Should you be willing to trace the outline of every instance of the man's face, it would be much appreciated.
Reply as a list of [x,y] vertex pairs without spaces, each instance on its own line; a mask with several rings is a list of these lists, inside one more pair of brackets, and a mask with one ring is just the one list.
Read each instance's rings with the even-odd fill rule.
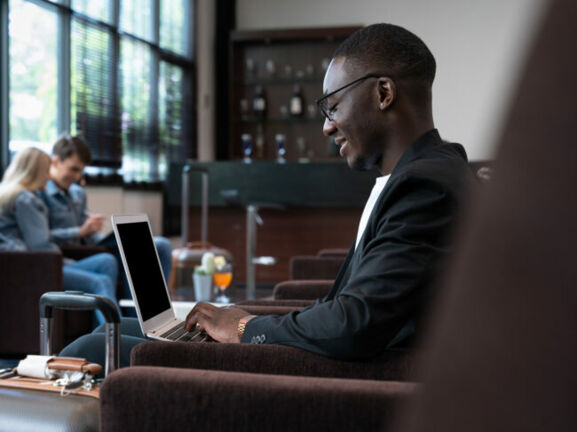
[[62,161],[58,156],[53,156],[52,163],[50,170],[50,177],[61,189],[68,190],[73,183],[77,183],[81,179],[85,165],[77,155],[73,154],[72,156]]
[[[332,136],[336,143],[340,148],[340,155],[346,158],[348,164],[352,169],[367,170],[371,169],[379,162],[383,152],[383,143],[382,138],[377,132],[380,119],[375,116],[379,112],[376,89],[376,78],[369,78],[344,89],[329,97],[327,101],[327,107],[332,120],[325,119],[322,132],[327,136]],[[333,59],[327,70],[323,85],[324,93],[328,94],[359,78],[363,74],[352,75],[345,67],[345,59],[341,57]]]

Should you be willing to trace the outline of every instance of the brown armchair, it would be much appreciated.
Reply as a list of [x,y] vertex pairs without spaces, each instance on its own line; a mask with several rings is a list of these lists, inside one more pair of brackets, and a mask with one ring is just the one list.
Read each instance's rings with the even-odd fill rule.
[[[379,358],[364,362],[351,362],[334,360],[294,348],[276,345],[200,344],[160,342],[148,342],[136,346],[132,353],[132,367],[119,370],[107,377],[101,390],[101,428],[108,431],[173,430],[191,430],[197,427],[209,430],[257,431],[261,430],[298,431],[314,431],[330,429],[334,431],[375,430],[389,423],[393,413],[419,389],[415,383],[391,381],[392,378],[401,379],[412,375],[415,358],[402,351],[391,350]],[[129,411],[138,415],[125,415]]]
[[345,248],[322,248],[324,249],[320,249],[317,253],[317,256],[322,257],[333,257],[346,258],[349,252],[349,249]]
[[131,366],[159,366],[216,370],[240,372],[344,378],[409,381],[414,375],[414,367],[417,357],[414,352],[398,349],[388,350],[377,358],[365,361],[351,361],[337,360],[292,347],[277,345],[231,344],[211,343],[197,344],[165,342],[146,342],[135,347],[131,354]]
[[322,280],[335,279],[341,266],[345,260],[345,257],[339,256],[293,256],[290,260],[289,279],[294,280]]
[[[80,259],[95,253],[105,252],[106,248],[99,246],[63,246],[62,252],[32,251],[0,251],[0,287],[2,287],[2,299],[0,303],[0,354],[17,356],[39,352],[39,323],[38,300],[43,293],[50,291],[63,291],[62,270],[63,255],[75,259]],[[63,311],[58,310],[56,314],[53,347],[59,351],[63,346],[91,330],[92,326],[92,316],[91,312]]]
[[[290,311],[314,304],[315,301],[327,295],[333,284],[332,280],[291,280],[278,283],[274,288],[272,299],[246,300],[238,302],[237,305],[250,312],[256,314],[273,314],[286,313]],[[284,311],[275,308],[286,308]]]
[[[2,299],[0,303],[0,352],[4,355],[13,355],[18,356],[23,354],[38,353],[40,344],[39,335],[39,317],[38,302],[41,295],[48,291],[62,291],[63,287],[62,276],[62,255],[57,252],[31,252],[27,251],[15,252],[0,251],[0,285],[2,289]],[[91,329],[91,316],[83,312],[57,311],[53,335],[54,339],[54,347],[58,350],[68,343]]]
[[313,301],[317,299],[322,298],[328,294],[333,285],[334,279],[328,279],[326,280],[297,280],[283,281],[275,286],[273,292],[273,298],[276,300],[296,300],[294,299]]

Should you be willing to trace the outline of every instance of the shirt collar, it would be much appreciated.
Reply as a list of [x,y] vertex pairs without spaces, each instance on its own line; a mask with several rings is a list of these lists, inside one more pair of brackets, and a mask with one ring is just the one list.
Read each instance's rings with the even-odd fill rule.
[[46,193],[50,195],[67,195],[67,191],[60,189],[57,185],[53,180],[48,180],[48,181],[45,188]]

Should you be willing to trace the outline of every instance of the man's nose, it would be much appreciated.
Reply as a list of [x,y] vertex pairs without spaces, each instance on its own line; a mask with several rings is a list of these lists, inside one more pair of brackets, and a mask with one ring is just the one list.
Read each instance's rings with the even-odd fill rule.
[[325,136],[329,136],[333,134],[336,130],[336,128],[333,121],[332,121],[325,117],[325,119],[323,125],[323,133]]

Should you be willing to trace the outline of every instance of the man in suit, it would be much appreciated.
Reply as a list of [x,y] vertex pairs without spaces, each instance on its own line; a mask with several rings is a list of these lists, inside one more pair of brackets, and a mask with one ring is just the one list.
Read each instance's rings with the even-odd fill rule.
[[[219,308],[207,303],[198,303],[188,315],[185,326],[191,331],[197,324],[218,342],[237,343],[282,344],[341,359],[367,359],[377,356],[390,347],[409,346],[419,334],[421,321],[432,296],[434,282],[451,247],[450,233],[472,175],[463,146],[442,141],[433,123],[431,90],[436,68],[434,57],[419,38],[403,28],[387,24],[376,24],[357,31],[338,48],[324,78],[324,95],[317,102],[325,118],[323,131],[340,146],[340,152],[351,168],[363,170],[378,169],[381,173],[368,199],[360,221],[357,236],[329,294],[314,305],[283,316],[252,316],[239,307]],[[59,355],[83,357],[100,363],[104,350],[104,326],[82,337],[64,349]],[[136,320],[122,319],[121,366],[129,365],[131,348],[145,340]]]
[[434,281],[450,248],[450,232],[472,175],[463,146],[443,142],[434,126],[432,112],[432,84],[435,76],[436,64],[431,52],[419,38],[403,28],[388,24],[376,24],[357,31],[337,49],[326,73],[323,85],[324,95],[317,102],[325,118],[323,132],[340,146],[340,154],[352,169],[367,170],[376,168],[381,172],[363,211],[356,240],[329,294],[314,305],[284,316],[253,316],[238,307],[223,309],[204,303],[197,304],[188,315],[186,326],[191,329],[198,324],[213,338],[222,342],[265,343],[289,345],[332,357],[346,359],[366,359],[380,354],[388,347],[407,345],[418,332],[423,314],[432,294]]

